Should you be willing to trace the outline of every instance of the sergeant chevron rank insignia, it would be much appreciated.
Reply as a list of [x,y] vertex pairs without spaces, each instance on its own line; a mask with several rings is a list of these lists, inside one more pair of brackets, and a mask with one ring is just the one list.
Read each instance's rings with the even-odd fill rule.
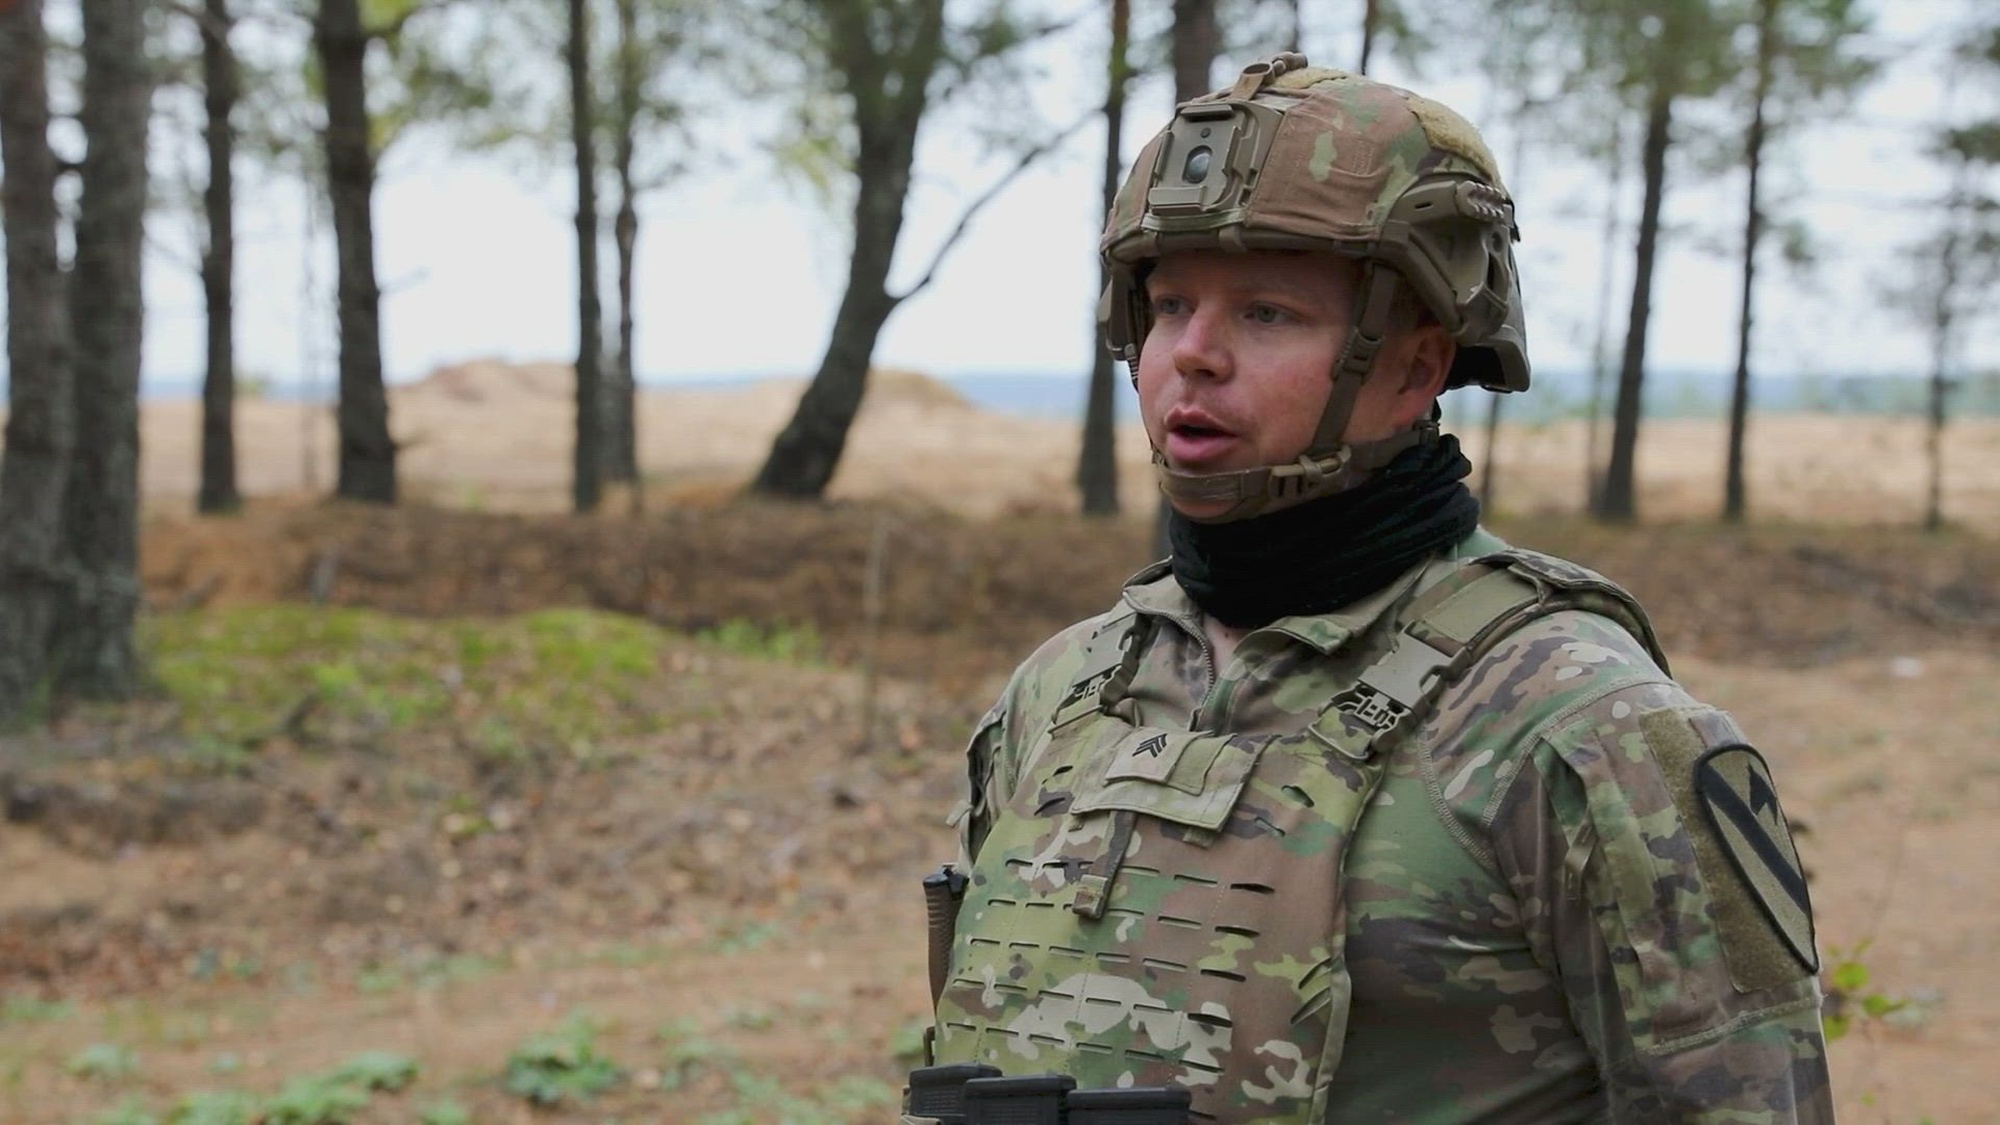
[[1726,857],[1742,877],[1755,901],[1801,964],[1816,972],[1818,963],[1807,887],[1803,869],[1765,760],[1755,749],[1741,743],[1714,748],[1700,758],[1694,769],[1694,790]]

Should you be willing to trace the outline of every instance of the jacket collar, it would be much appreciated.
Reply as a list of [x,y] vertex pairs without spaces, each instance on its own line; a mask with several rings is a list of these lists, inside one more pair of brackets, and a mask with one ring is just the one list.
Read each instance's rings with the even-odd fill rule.
[[[1415,565],[1387,585],[1339,610],[1326,614],[1285,616],[1253,632],[1273,631],[1290,637],[1325,655],[1332,655],[1354,638],[1367,632],[1416,588],[1442,577],[1462,559],[1480,557],[1506,548],[1506,543],[1481,527],[1442,554]],[[1204,614],[1174,579],[1169,562],[1162,559],[1127,579],[1122,591],[1122,600],[1139,614],[1166,618],[1196,637],[1203,636]]]

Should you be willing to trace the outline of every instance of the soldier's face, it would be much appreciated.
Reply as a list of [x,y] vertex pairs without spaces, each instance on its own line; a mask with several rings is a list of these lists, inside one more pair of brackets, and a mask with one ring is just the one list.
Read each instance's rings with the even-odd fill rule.
[[[1197,473],[1233,471],[1293,462],[1309,447],[1330,391],[1332,370],[1351,323],[1359,266],[1331,255],[1276,251],[1200,251],[1166,254],[1146,282],[1153,325],[1142,346],[1137,387],[1148,436],[1175,469]],[[1434,386],[1420,404],[1408,392],[1409,340],[1392,340],[1384,348],[1358,398],[1345,435],[1351,443],[1389,437],[1425,415],[1438,390]],[[1182,513],[1198,519],[1221,515],[1230,504],[1181,501]]]

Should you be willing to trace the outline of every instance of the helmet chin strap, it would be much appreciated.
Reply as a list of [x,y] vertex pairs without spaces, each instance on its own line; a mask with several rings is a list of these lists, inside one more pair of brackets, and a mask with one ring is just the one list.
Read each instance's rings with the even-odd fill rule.
[[1356,318],[1331,373],[1331,388],[1312,442],[1296,462],[1216,473],[1191,473],[1171,467],[1158,447],[1152,453],[1162,492],[1173,502],[1206,505],[1225,503],[1230,506],[1217,516],[1187,518],[1203,523],[1225,523],[1246,519],[1353,488],[1405,450],[1438,436],[1436,412],[1410,429],[1375,442],[1347,443],[1342,440],[1360,391],[1383,344],[1400,279],[1396,272],[1369,261],[1363,267]]

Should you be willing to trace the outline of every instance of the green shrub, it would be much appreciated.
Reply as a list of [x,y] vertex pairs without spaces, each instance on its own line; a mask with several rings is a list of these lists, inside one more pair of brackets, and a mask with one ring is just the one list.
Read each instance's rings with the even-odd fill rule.
[[595,1045],[596,1029],[586,1017],[574,1016],[559,1030],[535,1035],[510,1054],[505,1071],[506,1090],[539,1106],[586,1101],[618,1084],[623,1072],[607,1057],[599,1053]]
[[351,1057],[327,1076],[331,1081],[355,1084],[367,1090],[399,1091],[415,1080],[419,1070],[418,1064],[407,1056],[385,1051],[366,1051]]
[[261,1125],[344,1125],[369,1104],[371,1091],[399,1091],[414,1081],[419,1071],[418,1063],[406,1056],[384,1051],[368,1051],[356,1054],[329,1072],[295,1079],[264,1106]]
[[366,1108],[370,1100],[368,1089],[351,1082],[338,1080],[332,1075],[315,1075],[293,1080],[263,1107],[262,1125],[349,1125],[355,1114]]

